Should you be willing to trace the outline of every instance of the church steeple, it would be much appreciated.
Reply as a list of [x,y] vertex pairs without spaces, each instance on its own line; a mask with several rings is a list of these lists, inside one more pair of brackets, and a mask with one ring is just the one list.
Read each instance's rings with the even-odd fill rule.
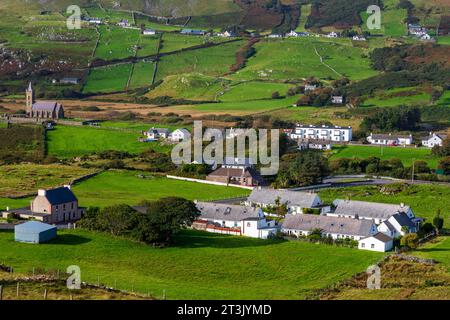
[[26,111],[28,116],[31,116],[32,111],[32,107],[35,101],[34,91],[33,91],[31,82],[29,82],[29,85],[27,90],[26,91]]

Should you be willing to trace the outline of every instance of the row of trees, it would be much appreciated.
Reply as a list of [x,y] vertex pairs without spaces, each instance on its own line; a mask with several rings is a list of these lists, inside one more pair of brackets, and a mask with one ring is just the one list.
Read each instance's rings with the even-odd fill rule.
[[146,213],[141,213],[127,205],[118,205],[107,207],[102,209],[95,207],[88,209],[86,214],[79,222],[79,226],[85,229],[109,233],[115,236],[122,236],[140,241],[157,246],[162,246],[170,244],[173,236],[183,228],[190,225],[200,214],[194,203],[185,199],[175,197],[171,197],[149,202],[143,202],[142,206],[148,209]]

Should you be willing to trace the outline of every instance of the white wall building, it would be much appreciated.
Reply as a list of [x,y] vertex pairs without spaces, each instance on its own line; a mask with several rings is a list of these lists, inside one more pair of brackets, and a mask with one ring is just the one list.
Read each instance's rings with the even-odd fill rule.
[[422,138],[422,145],[429,148],[433,148],[435,146],[442,146],[443,142],[447,137],[447,136],[442,134],[438,134],[430,132],[429,136]]
[[169,139],[174,142],[179,142],[185,140],[187,140],[191,138],[191,134],[187,129],[183,128],[182,129],[178,129],[172,132],[170,135]]
[[358,248],[363,250],[367,250],[380,252],[384,252],[392,250],[393,246],[393,239],[390,237],[382,233],[378,233],[362,239],[359,242]]
[[194,228],[216,233],[224,233],[237,235],[241,235],[249,237],[264,239],[268,238],[271,234],[275,234],[279,229],[275,221],[267,221],[261,208],[256,208],[245,206],[203,202],[197,202],[196,205],[201,214],[197,221],[193,224]]
[[383,145],[389,145],[393,146],[400,145],[412,145],[413,143],[413,138],[411,134],[409,135],[393,135],[392,133],[386,134],[375,134],[371,133],[367,138],[367,140],[370,144]]
[[328,140],[334,142],[348,142],[352,140],[352,127],[329,126],[321,125],[323,126],[307,125],[297,125],[294,131],[291,135],[291,139],[313,139]]
[[303,213],[303,209],[313,209],[322,207],[322,202],[318,194],[314,193],[296,191],[282,190],[263,188],[255,188],[245,202],[245,205],[250,206],[258,206],[266,209],[267,207],[285,204],[289,212],[294,215]]

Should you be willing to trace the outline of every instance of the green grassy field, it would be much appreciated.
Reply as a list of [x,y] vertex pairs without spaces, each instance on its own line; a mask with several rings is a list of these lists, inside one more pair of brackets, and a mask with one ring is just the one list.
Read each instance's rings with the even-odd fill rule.
[[47,136],[48,154],[63,158],[68,158],[90,154],[107,150],[111,150],[126,151],[132,153],[138,153],[150,149],[158,151],[167,152],[171,147],[161,147],[158,142],[146,143],[142,143],[138,141],[140,134],[136,132],[88,127],[58,126],[55,130],[48,132]]
[[132,19],[132,15],[129,13],[121,11],[113,10],[107,10],[109,9],[104,10],[97,6],[93,6],[91,7],[83,8],[91,18],[100,18],[105,20],[108,22],[113,23],[117,23],[119,22],[123,19],[129,20],[131,23]]
[[298,98],[294,97],[280,99],[258,100],[246,101],[232,102],[212,103],[208,103],[191,106],[182,106],[175,108],[177,109],[187,111],[185,110],[189,110],[198,113],[205,114],[209,113],[214,114],[214,113],[229,114],[252,114],[271,111],[284,108],[291,106],[296,102]]
[[69,184],[72,180],[95,172],[93,169],[87,169],[75,166],[53,165],[19,164],[21,165],[6,165],[0,166],[0,178],[1,182],[0,187],[0,197],[11,196],[18,196],[36,192],[40,188],[46,188]]
[[255,45],[257,53],[249,59],[245,68],[237,72],[233,75],[233,79],[242,80],[260,79],[269,80],[279,80],[300,79],[312,76],[320,78],[326,78],[330,77],[335,79],[341,77],[321,62],[319,57],[315,51],[315,47],[326,63],[339,73],[345,75],[354,80],[363,79],[375,75],[376,71],[372,70],[370,67],[369,59],[363,56],[365,49],[353,47],[350,40],[346,39],[330,40],[314,38],[290,38],[282,40],[263,40]]
[[164,33],[162,37],[162,42],[161,53],[176,51],[181,49],[203,44],[205,42],[205,38],[202,36],[190,36],[182,35],[178,33]]
[[100,41],[95,53],[95,57],[99,59],[108,60],[118,59],[125,58],[136,55],[136,50],[135,46],[137,46],[139,42],[140,36],[140,31],[133,29],[127,29],[119,27],[111,26],[99,26],[100,37]]
[[450,45],[450,36],[439,36],[438,41],[439,44],[444,45]]
[[161,96],[167,96],[192,100],[207,101],[215,101],[220,92],[223,92],[228,86],[229,81],[222,78],[218,78],[210,76],[206,76],[198,73],[193,73],[189,74],[183,73],[184,74],[168,76],[164,78],[164,82],[146,95],[150,98]]
[[433,185],[418,185],[406,186],[400,193],[386,195],[380,192],[380,186],[364,186],[344,188],[323,190],[319,192],[321,198],[324,202],[329,203],[336,199],[345,199],[397,204],[404,203],[412,208],[416,216],[426,218],[428,222],[432,222],[432,220],[436,214],[437,210],[441,208],[441,214],[444,218],[446,228],[450,227],[450,213],[448,209],[450,206],[450,187],[443,185],[431,184]]
[[299,20],[299,24],[295,31],[300,32],[306,32],[305,24],[306,24],[308,17],[311,13],[311,9],[312,5],[311,4],[301,5],[301,15]]
[[[105,206],[124,203],[131,205],[135,205],[144,200],[155,200],[164,197],[173,196],[177,196],[192,200],[213,200],[246,196],[251,192],[249,190],[233,187],[225,187],[192,182],[183,181],[152,176],[150,174],[138,171],[125,171],[113,170],[101,174],[93,178],[76,185],[73,189],[83,206]],[[148,178],[141,178],[137,176],[142,174]]]
[[[450,237],[446,236],[448,237],[443,237],[439,239],[439,241],[431,243],[427,243],[427,244],[421,247],[413,253],[421,257],[434,259],[438,261],[444,265],[446,269],[450,272]],[[447,226],[448,228],[448,223]]]
[[368,99],[363,102],[362,107],[368,107],[372,106],[383,107],[398,106],[403,105],[420,106],[429,104],[431,98],[429,93],[425,92],[420,88],[411,87],[409,88],[399,88],[388,90],[381,92],[374,97]]
[[120,64],[122,65],[117,65],[98,68],[92,69],[88,77],[88,79],[83,89],[83,93],[106,93],[111,92],[124,91],[126,87],[127,82],[130,72],[131,68],[131,64]]
[[139,49],[137,52],[137,56],[139,57],[143,57],[157,54],[159,45],[160,37],[159,35],[152,36],[146,35],[142,35],[140,36],[139,45]]
[[170,75],[177,75],[187,73],[198,73],[209,76],[219,76],[227,72],[231,66],[236,60],[236,52],[242,45],[242,40],[230,43],[224,44],[218,46],[191,51],[183,52],[168,56],[162,57],[158,67],[157,80],[161,80]]
[[441,105],[450,106],[450,90],[448,90],[444,92],[444,93],[438,101],[438,104]]
[[155,66],[154,63],[150,62],[145,62],[141,61],[141,62],[134,64],[133,74],[132,75],[130,83],[130,88],[138,88],[147,87],[151,85]]
[[367,26],[367,20],[369,15],[365,12],[361,12],[362,24],[362,31],[368,31],[372,34],[377,35],[381,35],[393,37],[399,37],[407,35],[407,27],[405,22],[404,22],[407,17],[407,10],[398,8],[399,0],[383,0],[384,7],[381,13],[381,29],[377,29],[369,30]]
[[248,82],[244,82],[233,85],[222,95],[220,96],[219,100],[225,102],[230,102],[245,101],[261,99],[271,99],[272,93],[277,92],[283,97],[292,85],[281,83],[276,83],[257,81],[250,81]]
[[59,231],[58,239],[48,244],[34,245],[13,242],[13,232],[0,232],[0,249],[3,263],[13,266],[16,272],[26,272],[35,267],[65,270],[67,266],[75,264],[81,268],[82,281],[97,283],[98,277],[101,283],[113,286],[116,282],[119,289],[132,290],[161,298],[164,290],[168,299],[303,299],[313,290],[326,286],[349,277],[355,273],[363,271],[380,258],[381,254],[359,250],[299,242],[274,242],[256,239],[234,237],[190,231],[185,231],[176,237],[174,246],[163,249],[157,249],[141,244],[103,234],[78,230],[76,231]]
[[417,161],[426,161],[431,168],[437,168],[438,158],[431,155],[431,150],[424,148],[415,148],[370,146],[345,146],[343,147],[335,147],[332,152],[331,160],[342,158],[360,158],[377,157],[383,160],[388,160],[393,158],[397,158],[401,160],[405,166],[411,166],[414,158]]

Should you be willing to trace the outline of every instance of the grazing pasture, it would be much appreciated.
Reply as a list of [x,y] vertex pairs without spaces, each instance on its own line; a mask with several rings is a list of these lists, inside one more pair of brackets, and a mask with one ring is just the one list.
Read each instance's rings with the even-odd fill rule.
[[431,168],[437,168],[438,158],[431,154],[431,149],[425,148],[404,147],[374,146],[344,146],[333,148],[330,159],[349,158],[359,158],[363,159],[371,157],[377,157],[383,160],[388,160],[394,158],[400,159],[405,166],[411,166],[413,161],[426,161]]
[[140,38],[140,30],[128,29],[112,26],[99,26],[100,37],[98,46],[95,52],[95,58],[99,59],[108,60],[120,59],[135,56]]
[[168,299],[304,299],[314,290],[327,286],[363,271],[369,266],[381,258],[382,254],[354,249],[293,241],[280,242],[236,237],[192,231],[184,231],[175,237],[174,245],[164,249],[153,248],[147,245],[108,235],[80,230],[59,231],[59,237],[50,243],[37,246],[14,242],[12,232],[0,232],[0,249],[3,263],[13,266],[16,272],[28,272],[34,267],[64,270],[75,261],[82,271],[82,280],[91,283],[99,282],[108,286],[116,286],[120,289],[139,292],[161,298],[164,291]]
[[105,206],[124,203],[131,205],[135,205],[144,200],[156,200],[164,197],[177,196],[192,200],[214,200],[247,196],[250,194],[250,190],[243,189],[235,187],[226,187],[193,182],[189,182],[154,176],[146,172],[118,170],[110,170],[77,185],[73,188],[83,206]]
[[83,89],[83,93],[108,93],[122,91],[126,89],[127,82],[130,74],[131,68],[131,64],[119,64],[121,65],[116,65],[97,68],[91,70],[86,83]]
[[285,96],[288,90],[292,85],[281,83],[277,83],[258,81],[251,81],[247,82],[244,82],[231,85],[228,90],[225,91],[224,94],[219,97],[219,100],[225,102],[230,102],[245,101],[263,99],[271,99],[274,92],[278,92],[281,96]]
[[87,127],[63,126],[59,126],[54,130],[47,133],[48,154],[61,158],[70,158],[109,150],[126,151],[132,153],[138,153],[150,149],[158,151],[167,151],[171,148],[161,146],[158,142],[144,143],[137,141],[141,135],[137,132],[132,132],[125,130],[121,130]]

